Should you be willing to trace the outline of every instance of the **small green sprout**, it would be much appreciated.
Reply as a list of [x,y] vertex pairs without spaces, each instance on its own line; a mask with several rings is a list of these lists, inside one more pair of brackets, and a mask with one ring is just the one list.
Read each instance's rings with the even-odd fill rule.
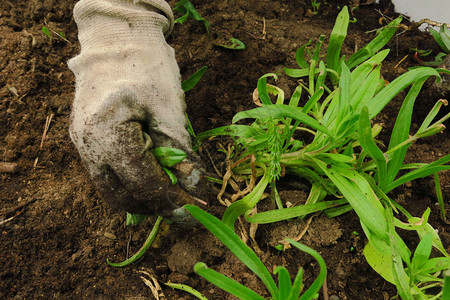
[[430,32],[443,51],[447,54],[450,54],[450,30],[447,25],[448,24],[442,24],[441,28],[440,26],[440,31],[438,32],[432,28],[430,28]]
[[70,41],[65,37],[64,33],[60,32],[58,32],[47,26],[42,26],[41,31],[44,34],[48,37],[50,42],[54,41],[53,40],[53,34],[54,34],[58,37],[65,41],[65,42],[70,43]]
[[230,44],[219,44],[218,46],[228,49],[235,50],[242,50],[246,49],[246,47],[244,43],[238,39],[234,38],[230,38],[229,43]]
[[194,19],[194,20],[203,22],[204,25],[208,33],[210,33],[210,23],[198,13],[193,5],[190,1],[186,0],[182,0],[178,2],[173,10],[179,12],[183,14],[184,15],[173,22],[182,24],[185,22],[190,18]]

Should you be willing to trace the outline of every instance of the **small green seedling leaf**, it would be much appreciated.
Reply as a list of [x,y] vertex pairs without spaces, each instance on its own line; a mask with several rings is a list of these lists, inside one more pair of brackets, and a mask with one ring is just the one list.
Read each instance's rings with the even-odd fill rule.
[[142,224],[148,216],[146,215],[136,214],[132,214],[127,212],[126,221],[126,226],[133,226]]
[[43,25],[41,29],[42,33],[44,33],[49,39],[51,43],[52,40],[52,35],[49,29],[47,28],[49,27],[44,26]]
[[182,24],[189,19],[189,17],[197,21],[202,21],[208,33],[210,32],[210,23],[198,13],[193,5],[190,1],[186,0],[182,0],[178,2],[173,10],[179,12],[183,14],[183,16],[175,20],[174,23],[178,23]]
[[202,78],[208,67],[206,65],[198,70],[192,75],[187,79],[182,82],[182,88],[184,92],[186,92],[192,89],[200,80]]
[[234,38],[230,38],[229,43],[230,44],[219,44],[218,46],[228,49],[235,50],[242,50],[246,49],[246,47],[244,43],[238,39]]
[[164,167],[171,167],[175,165],[184,160],[187,156],[185,152],[179,149],[167,147],[158,147],[153,150],[154,154],[159,163]]

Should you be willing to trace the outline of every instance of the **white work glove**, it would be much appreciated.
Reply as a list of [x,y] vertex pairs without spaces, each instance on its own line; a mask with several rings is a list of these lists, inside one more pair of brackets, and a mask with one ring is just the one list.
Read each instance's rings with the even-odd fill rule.
[[200,170],[197,166],[198,158],[191,150],[191,140],[186,128],[184,93],[181,88],[180,76],[173,49],[166,43],[165,36],[171,32],[173,24],[173,16],[170,8],[164,0],[80,0],[74,8],[74,17],[78,26],[81,51],[79,55],[69,61],[69,66],[76,77],[76,90],[71,117],[70,135],[101,194],[113,207],[123,209],[131,213],[152,214],[171,216],[175,209],[178,214],[182,205],[192,202],[191,197],[178,185],[172,185],[168,177],[162,169],[151,152],[143,150],[149,143],[154,147],[173,147],[185,151],[188,155],[185,171],[177,174],[182,186],[188,190],[194,188],[200,177]]

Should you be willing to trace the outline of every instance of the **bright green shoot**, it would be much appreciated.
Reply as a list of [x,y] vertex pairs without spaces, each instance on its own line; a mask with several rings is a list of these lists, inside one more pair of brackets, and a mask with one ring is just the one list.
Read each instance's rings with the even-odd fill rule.
[[[286,240],[292,245],[300,250],[313,256],[319,264],[320,268],[320,274],[309,288],[303,292],[304,286],[302,282],[303,278],[303,269],[300,268],[293,282],[286,268],[282,266],[275,267],[274,274],[278,276],[278,287],[270,273],[258,257],[237,235],[237,234],[224,223],[215,217],[205,212],[196,206],[186,205],[185,207],[192,215],[196,219],[221,241],[225,245],[229,248],[234,255],[239,259],[262,280],[269,292],[272,300],[295,300],[299,299],[304,300],[317,298],[318,293],[325,280],[326,274],[326,266],[322,257],[314,250],[290,239]],[[195,272],[220,288],[241,299],[252,300],[261,300],[265,299],[252,290],[214,270],[208,268],[206,264],[199,262],[194,267]]]
[[439,32],[438,32],[430,27],[430,32],[433,36],[436,41],[442,49],[446,54],[450,54],[450,30],[447,25],[448,24],[442,24],[442,25]]
[[194,19],[194,20],[203,22],[204,25],[208,33],[210,32],[210,23],[198,13],[192,3],[188,0],[180,0],[176,5],[173,10],[179,12],[183,14],[184,15],[173,22],[182,24],[185,22],[190,18]]

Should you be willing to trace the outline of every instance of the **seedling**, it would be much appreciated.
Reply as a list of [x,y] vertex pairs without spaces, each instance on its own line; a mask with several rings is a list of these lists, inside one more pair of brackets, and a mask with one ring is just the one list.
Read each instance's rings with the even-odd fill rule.
[[244,43],[238,39],[234,38],[231,38],[228,44],[219,44],[218,46],[228,49],[235,50],[242,50],[246,49],[246,47]]
[[[238,178],[258,183],[243,198],[229,205],[223,217],[223,222],[232,230],[238,217],[244,214],[248,221],[254,223],[268,223],[305,216],[315,211],[323,211],[330,216],[336,216],[353,209],[358,216],[369,244],[380,253],[385,253],[391,273],[400,276],[394,283],[402,296],[414,293],[414,285],[404,286],[403,274],[409,272],[410,251],[394,228],[405,228],[416,231],[421,239],[434,230],[427,222],[426,212],[421,220],[413,217],[402,207],[387,196],[390,191],[409,181],[449,169],[450,155],[445,156],[430,164],[403,164],[406,151],[416,140],[439,133],[446,127],[442,124],[450,117],[450,112],[440,119],[434,120],[441,108],[448,103],[444,100],[439,100],[429,113],[415,134],[410,135],[411,121],[414,103],[425,81],[433,75],[440,79],[438,70],[426,67],[412,69],[386,85],[381,78],[381,64],[390,50],[381,50],[394,34],[401,17],[394,20],[382,30],[374,40],[347,59],[341,56],[341,48],[347,33],[349,15],[346,6],[339,14],[331,35],[325,60],[321,60],[321,48],[325,36],[320,37],[313,51],[309,51],[310,42],[297,50],[296,58],[299,69],[284,68],[287,75],[296,78],[304,78],[288,102],[284,98],[284,92],[279,88],[266,82],[269,78],[278,79],[276,74],[267,74],[258,79],[257,90],[262,107],[240,112],[233,119],[233,123],[246,119],[254,119],[251,125],[234,124],[214,129],[197,135],[197,142],[219,135],[230,135],[235,141],[232,154],[234,166],[232,172]],[[285,209],[276,189],[276,181],[286,173],[307,179],[311,184],[311,190],[306,204]],[[403,90],[411,85],[398,114],[388,146],[380,148],[376,137],[383,127],[370,123],[390,101]],[[248,215],[258,202],[268,186],[279,209]],[[432,245],[448,260],[448,255],[435,232],[432,236]],[[406,225],[395,217],[394,213],[404,215],[410,222]],[[308,100],[303,105],[299,105],[303,90],[307,93]],[[309,142],[298,138],[309,134]],[[413,225],[420,220],[421,226]]]
[[438,32],[432,28],[430,28],[430,32],[433,36],[436,41],[442,49],[446,54],[450,54],[450,30],[447,25],[448,24],[444,24],[440,27],[440,31]]
[[175,6],[174,10],[183,14],[184,15],[173,22],[182,24],[185,22],[190,18],[194,19],[194,20],[203,22],[204,25],[208,33],[210,32],[210,23],[198,13],[193,5],[190,1],[186,0],[180,0]]
[[42,26],[41,30],[43,34],[45,34],[49,39],[50,43],[51,43],[53,39],[53,35],[54,35],[60,38],[65,41],[65,42],[70,43],[70,41],[66,39],[66,38],[63,32],[58,32],[47,26]]
[[317,14],[319,10],[321,3],[320,4],[319,0],[311,0],[312,12],[315,14]]
[[[281,266],[275,267],[274,274],[278,275],[278,287],[270,273],[258,257],[237,235],[237,234],[224,223],[215,217],[192,205],[186,205],[185,207],[192,215],[196,219],[221,241],[225,246],[252,271],[262,280],[270,293],[273,300],[315,299],[317,294],[324,282],[326,277],[326,266],[324,261],[320,254],[308,247],[290,239],[286,240],[292,245],[300,250],[309,254],[316,259],[320,267],[320,273],[311,286],[305,292],[303,282],[303,270],[301,267],[292,283],[286,267]],[[248,299],[261,300],[265,299],[252,290],[218,272],[208,268],[204,263],[199,262],[194,267],[195,272],[220,288],[241,299]]]

